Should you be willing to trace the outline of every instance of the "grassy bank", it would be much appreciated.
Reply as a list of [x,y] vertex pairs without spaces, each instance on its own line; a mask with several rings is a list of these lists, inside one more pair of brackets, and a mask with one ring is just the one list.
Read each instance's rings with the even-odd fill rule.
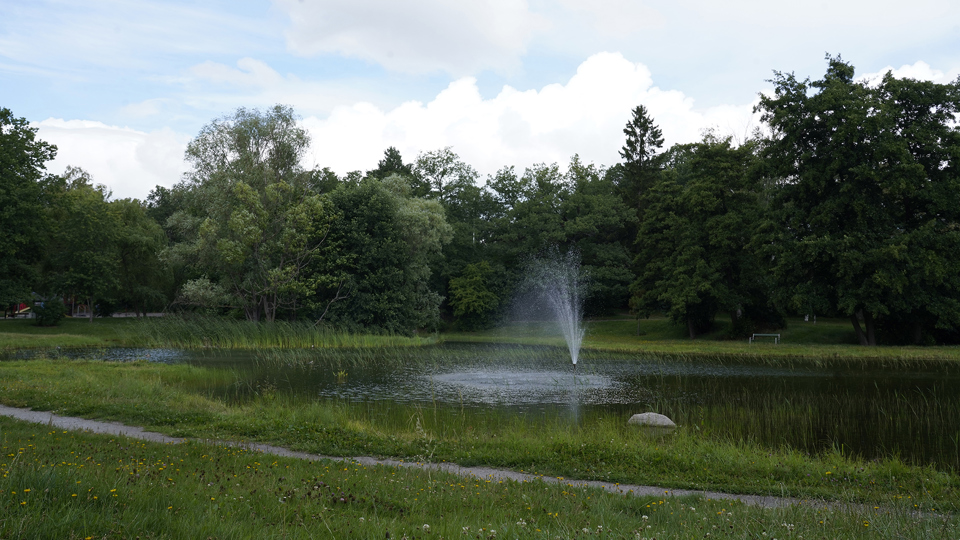
[[[726,324],[719,323],[714,331],[691,340],[685,334],[685,329],[664,318],[634,319],[614,319],[586,321],[586,332],[583,347],[596,350],[642,353],[646,356],[678,359],[691,358],[761,360],[777,363],[793,360],[828,364],[835,361],[854,360],[872,360],[894,364],[908,362],[960,362],[960,346],[888,346],[866,347],[858,345],[849,320],[839,319],[820,319],[816,323],[795,319],[789,320],[786,328],[775,331],[781,334],[780,345],[767,340],[750,343],[745,339],[728,339]],[[527,343],[562,346],[563,341],[552,324],[542,323],[521,324],[480,332],[452,332],[441,335],[442,339],[449,341],[493,343]]]
[[293,348],[359,348],[417,346],[434,343],[435,337],[416,337],[389,335],[355,334],[316,327],[305,322],[250,323],[246,321],[205,317],[184,318],[172,316],[144,319],[126,318],[80,319],[65,319],[58,327],[37,327],[30,319],[0,320],[0,352],[28,349],[87,347],[113,347],[118,346],[195,349],[206,348],[228,349]]
[[[563,342],[551,324],[518,324],[481,332],[449,332],[434,336],[416,337],[381,335],[361,335],[314,328],[311,324],[279,322],[270,324],[213,318],[192,318],[164,317],[139,320],[130,318],[66,319],[59,327],[41,328],[26,319],[0,321],[0,351],[69,347],[143,347],[257,349],[271,348],[286,349],[319,347],[342,348],[368,348],[424,345],[439,341],[553,345],[562,346]],[[781,331],[782,341],[777,345],[767,341],[750,344],[744,339],[728,340],[725,323],[719,323],[714,331],[691,340],[685,336],[685,329],[662,318],[642,319],[621,318],[589,321],[583,346],[594,350],[637,353],[650,357],[681,359],[724,358],[779,363],[797,360],[828,366],[834,362],[871,360],[893,364],[916,362],[960,362],[960,346],[890,346],[864,347],[857,345],[850,322],[844,319],[821,319],[814,323],[792,318]]]
[[564,420],[531,422],[518,415],[495,414],[469,420],[452,409],[364,403],[290,401],[265,387],[251,400],[235,406],[207,396],[206,389],[232,376],[228,371],[140,362],[125,364],[51,359],[0,362],[0,399],[4,404],[145,426],[170,435],[260,441],[327,455],[370,455],[497,466],[553,476],[672,487],[862,502],[902,510],[957,510],[960,505],[960,477],[954,472],[909,465],[895,459],[860,461],[836,451],[812,456],[786,448],[773,449],[745,441],[719,441],[688,427],[667,436],[652,436],[627,427],[622,418],[602,417],[578,425]]
[[759,538],[874,538],[882,535],[903,538],[957,537],[960,525],[955,517],[867,507],[820,509],[805,505],[767,511],[728,501],[713,501],[692,497],[671,499],[623,497],[594,490],[538,483],[491,482],[440,473],[324,461],[309,462],[196,443],[161,445],[108,436],[67,432],[0,418],[0,538],[318,538],[423,539],[438,538],[607,538],[612,539],[718,537]]

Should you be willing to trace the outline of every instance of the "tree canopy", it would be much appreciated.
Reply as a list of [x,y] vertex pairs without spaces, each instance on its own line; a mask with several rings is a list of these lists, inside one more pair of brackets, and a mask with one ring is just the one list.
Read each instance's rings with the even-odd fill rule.
[[826,73],[816,81],[774,71],[773,93],[761,95],[757,107],[765,128],[743,142],[708,130],[699,141],[665,147],[664,135],[645,103],[626,111],[620,161],[609,167],[585,162],[576,154],[566,163],[540,163],[521,169],[507,165],[485,179],[450,147],[424,150],[407,164],[396,147],[388,147],[374,169],[338,175],[328,167],[303,165],[311,141],[292,108],[280,105],[264,110],[241,108],[204,126],[186,149],[190,172],[173,187],[158,186],[144,201],[114,199],[79,167],[54,177],[43,170],[57,149],[35,138],[36,129],[0,108],[0,295],[5,307],[34,298],[63,299],[73,311],[81,303],[105,314],[115,306],[139,313],[162,306],[264,321],[302,318],[319,325],[407,334],[449,326],[470,329],[494,325],[523,286],[527,260],[539,254],[577,252],[582,257],[586,311],[590,316],[630,311],[638,317],[665,315],[685,327],[691,339],[715,327],[718,314],[728,318],[731,338],[784,324],[786,315],[847,316],[860,344],[960,342],[960,82],[941,84],[885,75],[875,80],[857,79],[853,65],[828,56]]

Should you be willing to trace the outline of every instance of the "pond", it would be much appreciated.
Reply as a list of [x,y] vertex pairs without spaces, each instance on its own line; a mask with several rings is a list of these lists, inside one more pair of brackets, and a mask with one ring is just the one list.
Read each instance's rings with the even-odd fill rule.
[[178,351],[152,349],[110,349],[76,354],[118,360],[145,359],[164,362],[182,362],[230,372],[229,382],[196,390],[232,402],[243,402],[271,393],[296,401],[330,400],[361,406],[375,415],[410,407],[452,411],[475,418],[502,414],[529,422],[547,421],[588,422],[601,417],[629,418],[634,413],[656,411],[671,417],[684,429],[695,429],[706,436],[755,442],[771,447],[788,447],[811,453],[830,451],[871,459],[897,456],[907,462],[960,471],[960,368],[939,364],[882,367],[873,362],[843,361],[826,368],[799,362],[771,363],[723,360],[655,360],[638,355],[583,351],[575,373],[565,348],[446,344],[420,348],[360,350]]

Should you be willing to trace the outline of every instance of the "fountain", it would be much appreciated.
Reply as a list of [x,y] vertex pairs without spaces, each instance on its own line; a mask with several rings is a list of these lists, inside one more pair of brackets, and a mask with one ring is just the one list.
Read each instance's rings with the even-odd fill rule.
[[568,348],[574,369],[577,365],[579,354],[585,331],[582,321],[583,303],[581,292],[583,285],[583,277],[581,273],[579,253],[571,250],[565,255],[561,255],[555,248],[548,256],[535,259],[529,265],[530,269],[528,280],[533,286],[541,291],[559,326]]

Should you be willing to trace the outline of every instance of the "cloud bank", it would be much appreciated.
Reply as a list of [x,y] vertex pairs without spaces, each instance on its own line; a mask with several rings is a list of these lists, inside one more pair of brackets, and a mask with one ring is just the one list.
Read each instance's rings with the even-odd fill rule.
[[35,124],[40,139],[56,145],[58,149],[57,157],[46,165],[48,172],[60,175],[68,165],[82,168],[91,174],[95,182],[106,185],[112,190],[114,199],[127,198],[144,199],[151,189],[158,185],[169,187],[176,183],[187,167],[183,159],[185,149],[190,137],[165,129],[148,133],[92,121],[55,119],[51,118]]
[[275,5],[289,17],[291,25],[286,34],[288,49],[299,55],[336,54],[376,63],[389,70],[412,73],[424,73],[438,70],[460,75],[486,69],[502,70],[515,69],[520,65],[520,57],[536,31],[546,23],[530,10],[525,0],[490,0],[467,2],[452,2],[445,0],[422,0],[414,2],[385,2],[378,0],[276,0]]
[[[623,128],[635,106],[644,104],[664,133],[666,146],[699,140],[706,128],[741,140],[761,124],[752,111],[754,102],[697,109],[695,101],[680,91],[660,89],[645,64],[631,62],[621,54],[608,52],[590,56],[564,84],[550,84],[539,89],[519,90],[506,85],[494,98],[483,98],[473,77],[458,78],[428,102],[410,101],[393,108],[382,108],[365,101],[333,108],[329,116],[307,116],[302,121],[313,139],[304,163],[306,167],[329,167],[339,174],[375,168],[387,147],[396,146],[410,163],[419,153],[449,146],[485,177],[508,165],[521,170],[539,162],[566,164],[575,153],[585,162],[609,166],[620,161],[619,151],[624,141]],[[58,146],[58,158],[47,167],[59,174],[67,165],[80,166],[113,190],[115,196],[144,198],[155,185],[173,186],[188,167],[183,159],[185,147],[194,134],[177,133],[167,129],[147,132],[90,121],[51,119],[38,123],[39,137]],[[862,75],[874,79],[891,69],[895,75],[947,83],[958,74],[941,72],[922,62]],[[216,74],[223,78],[246,77],[246,73],[209,65],[209,76]],[[275,73],[266,64],[241,62],[245,72]]]
[[407,102],[387,112],[365,102],[336,108],[328,118],[307,117],[303,122],[314,138],[309,158],[315,166],[326,166],[340,173],[373,168],[387,147],[396,146],[407,161],[412,161],[417,153],[449,146],[483,174],[492,174],[502,167],[511,165],[521,169],[536,163],[565,163],[576,153],[585,161],[603,165],[612,165],[620,161],[619,151],[624,141],[622,130],[636,105],[644,104],[663,130],[667,145],[698,140],[703,129],[714,128],[721,134],[730,134],[742,139],[756,124],[751,103],[697,110],[692,99],[677,91],[663,90],[655,86],[650,71],[642,64],[630,62],[618,53],[601,53],[590,57],[580,65],[575,75],[564,84],[551,84],[540,89],[523,91],[507,86],[494,98],[483,99],[473,78],[467,77],[455,80],[429,103]]

